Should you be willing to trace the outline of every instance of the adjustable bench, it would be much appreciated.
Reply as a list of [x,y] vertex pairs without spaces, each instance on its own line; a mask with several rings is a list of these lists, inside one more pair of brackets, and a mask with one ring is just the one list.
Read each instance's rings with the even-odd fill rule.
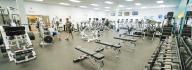
[[141,35],[126,35],[128,36],[137,37],[141,37]]
[[84,53],[88,55],[89,56],[93,57],[98,60],[105,58],[104,57],[104,55],[100,53],[87,49],[86,48],[76,47],[75,49]]
[[105,42],[97,41],[99,42],[94,42],[96,43],[107,46],[115,48],[121,48],[121,46],[120,45],[116,45],[110,44],[106,42]]
[[110,44],[106,42],[105,42],[97,41],[99,42],[95,42],[95,43],[103,45],[106,47],[110,47],[113,48],[113,49],[116,53],[116,57],[118,57],[118,55],[119,55],[121,51],[120,52],[121,45],[116,45]]
[[134,44],[135,47],[136,45],[136,41],[138,40],[134,39],[129,39],[117,37],[114,37],[114,39],[116,39],[126,41],[132,43],[130,44]]
[[76,47],[75,49],[83,53],[85,55],[82,55],[76,59],[73,60],[74,63],[76,63],[84,60],[88,58],[91,59],[93,59],[98,65],[99,63],[98,68],[99,70],[102,69],[102,68],[104,65],[103,61],[104,57],[104,55],[99,52],[103,51],[103,48],[98,49],[95,51],[88,49],[80,47]]

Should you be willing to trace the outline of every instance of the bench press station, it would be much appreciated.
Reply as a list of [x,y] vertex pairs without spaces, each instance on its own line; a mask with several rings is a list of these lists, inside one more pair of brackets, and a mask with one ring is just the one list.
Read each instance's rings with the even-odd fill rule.
[[97,41],[99,42],[95,42],[95,43],[103,45],[106,47],[109,47],[113,49],[116,53],[116,57],[118,57],[118,55],[122,52],[120,51],[121,45],[120,44],[116,45],[110,44],[106,42]]
[[98,70],[102,70],[102,68],[104,65],[103,58],[104,60],[104,55],[99,52],[101,52],[105,49],[101,48],[100,48],[95,51],[89,49],[83,48],[78,46],[78,47],[75,48],[76,50],[84,54],[85,55],[82,55],[76,59],[73,60],[74,63],[76,63],[84,60],[88,58],[88,59],[92,60],[91,63],[95,62],[96,67],[97,65]]
[[132,43],[130,44],[134,44],[135,47],[136,45],[136,41],[138,40],[134,39],[129,39],[118,37],[114,37],[114,39],[123,40],[124,43],[126,41]]

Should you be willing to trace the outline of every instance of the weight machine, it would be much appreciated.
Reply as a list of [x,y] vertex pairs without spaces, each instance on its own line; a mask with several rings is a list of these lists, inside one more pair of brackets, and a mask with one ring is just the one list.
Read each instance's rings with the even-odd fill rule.
[[40,46],[43,47],[46,45],[50,45],[53,44],[53,35],[54,33],[51,29],[50,31],[51,28],[46,27],[43,22],[40,22],[39,25],[39,31],[40,39],[41,43],[40,41]]
[[95,23],[94,21],[92,26],[91,23],[87,22],[81,22],[81,26],[79,30],[80,30],[80,34],[82,39],[88,41],[89,42],[94,41],[98,41],[100,36],[100,31],[97,26],[98,25],[94,25]]
[[31,42],[31,40],[34,40],[35,39],[34,35],[30,34],[32,33],[28,34],[25,30],[25,27],[20,26],[18,27],[4,26],[0,26],[1,38],[3,39],[0,39],[1,41],[1,51],[2,53],[6,53],[8,55],[9,61],[14,61],[15,63],[19,63],[26,62],[32,60],[36,58],[36,54],[33,47],[31,46],[33,46]]
[[88,42],[95,41],[99,40],[100,34],[99,35],[99,30],[93,29],[95,30],[93,30],[88,27],[86,27],[81,33],[81,35],[82,39],[88,41]]

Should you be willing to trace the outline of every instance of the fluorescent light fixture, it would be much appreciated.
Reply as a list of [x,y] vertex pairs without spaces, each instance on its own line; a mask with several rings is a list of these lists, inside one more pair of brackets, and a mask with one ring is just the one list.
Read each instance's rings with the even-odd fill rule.
[[165,2],[162,0],[158,0],[160,1],[156,1],[156,3],[161,4]]
[[129,10],[129,9],[133,9],[131,8],[125,8]]
[[36,0],[34,1],[38,1],[41,2],[45,0]]
[[103,8],[109,9],[112,7],[105,7]]
[[58,4],[63,5],[69,6],[71,4],[67,3],[64,3],[62,2]]
[[123,5],[118,5],[118,7],[122,7],[121,8],[125,6]]
[[76,0],[69,0],[69,1],[77,3],[80,3],[82,1]]
[[96,6],[100,6],[97,4],[91,4],[89,5]]
[[128,1],[134,1],[132,0],[125,0]]
[[113,4],[113,2],[111,1],[106,1],[103,3],[109,4]]
[[104,10],[107,11],[111,11],[109,10]]
[[148,7],[143,6],[145,7],[141,7],[142,9],[146,9]]
[[95,10],[99,10],[99,8],[94,8]]
[[86,6],[80,6],[78,7],[85,8],[89,8]]
[[140,6],[142,4],[140,3],[135,3],[135,5]]
[[161,5],[158,7],[166,7],[166,5]]

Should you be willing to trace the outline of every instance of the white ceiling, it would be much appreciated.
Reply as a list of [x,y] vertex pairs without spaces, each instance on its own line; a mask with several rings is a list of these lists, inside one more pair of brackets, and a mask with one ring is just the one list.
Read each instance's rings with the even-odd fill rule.
[[[160,0],[135,0],[128,2],[130,1],[122,0],[78,0],[82,2],[78,3],[75,3],[68,0],[45,0],[40,3],[55,4],[56,4],[60,5],[58,4],[62,2],[64,3],[68,3],[71,5],[69,6],[77,7],[82,6],[86,6],[90,9],[98,8],[96,9],[99,10],[106,10],[108,9],[104,7],[112,7],[109,9],[108,10],[112,11],[116,9],[126,10],[124,9],[128,8],[137,9],[141,9],[142,7],[145,8],[145,7],[148,8],[156,8],[161,6],[159,5],[165,5],[170,7],[174,7],[178,6],[181,0],[162,0],[165,2],[161,4],[158,4],[155,2]],[[103,3],[106,1],[111,1],[115,3],[110,5],[105,3]],[[92,3],[100,5],[96,7],[89,4],[94,4]],[[38,1],[32,0],[26,0],[24,1],[36,2]],[[140,6],[136,6],[135,3],[141,3],[141,5]],[[118,7],[118,5],[122,5],[125,7]]]

